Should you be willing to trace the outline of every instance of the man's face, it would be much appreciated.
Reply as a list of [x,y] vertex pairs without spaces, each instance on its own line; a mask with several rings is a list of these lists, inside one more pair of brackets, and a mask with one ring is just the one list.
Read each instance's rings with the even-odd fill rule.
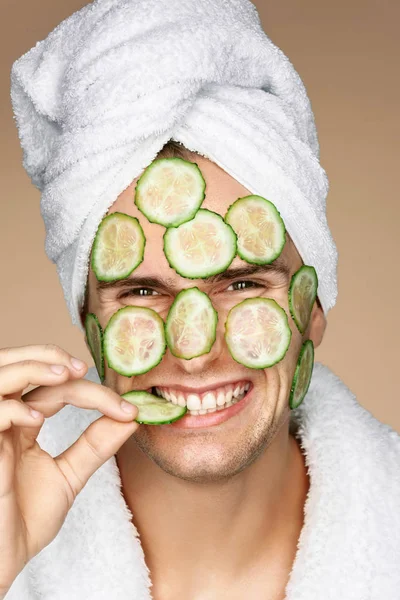
[[[170,268],[163,251],[164,227],[149,222],[133,203],[136,180],[120,195],[107,214],[122,212],[138,218],[145,234],[146,244],[144,260],[126,281],[126,285],[99,289],[99,283],[91,268],[89,275],[88,311],[95,313],[104,329],[112,315],[120,308],[131,305],[148,307],[155,311],[165,320],[172,302],[180,290],[196,286],[209,296],[219,316],[216,340],[209,353],[190,360],[175,358],[168,349],[159,365],[144,374],[130,378],[122,376],[105,365],[105,384],[121,395],[133,389],[146,390],[155,386],[186,394],[209,389],[217,394],[219,385],[251,383],[245,406],[241,411],[218,425],[190,429],[164,425],[157,426],[140,425],[133,437],[140,449],[165,471],[175,476],[191,481],[211,481],[233,476],[251,464],[271,442],[276,432],[290,417],[288,398],[302,342],[309,337],[318,345],[323,334],[325,319],[320,308],[315,304],[309,326],[302,337],[289,313],[288,292],[291,276],[304,264],[291,240],[287,235],[285,247],[276,262],[284,262],[288,268],[288,275],[271,271],[267,272],[261,267],[251,275],[244,275],[238,271],[255,267],[236,257],[226,272],[207,281],[185,279]],[[272,298],[286,311],[292,334],[290,346],[283,359],[272,367],[262,370],[250,369],[238,363],[231,357],[224,339],[224,324],[229,310],[244,299],[258,296]],[[191,160],[197,163],[206,182],[206,195],[202,207],[224,216],[228,208],[237,198],[249,195],[249,191],[215,164],[196,154]]]

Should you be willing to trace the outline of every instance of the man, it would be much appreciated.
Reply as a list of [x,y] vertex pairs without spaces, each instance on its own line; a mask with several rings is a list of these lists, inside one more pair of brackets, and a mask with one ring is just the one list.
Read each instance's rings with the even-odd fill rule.
[[[80,313],[81,328],[88,312],[96,314],[103,329],[117,310],[129,305],[151,308],[164,319],[178,291],[196,286],[210,297],[220,316],[215,343],[209,352],[187,361],[167,352],[156,368],[135,377],[121,376],[106,363],[104,386],[93,369],[74,370],[70,355],[59,349],[33,346],[0,351],[0,427],[2,446],[0,545],[0,587],[7,600],[42,598],[151,598],[158,600],[214,598],[318,599],[323,598],[395,599],[399,588],[399,520],[396,509],[400,486],[396,476],[400,450],[399,435],[364,411],[343,383],[324,366],[316,363],[307,397],[295,411],[290,410],[288,401],[302,343],[310,339],[317,348],[324,336],[327,308],[333,304],[332,254],[328,236],[324,234],[324,211],[312,211],[307,203],[285,208],[287,189],[295,199],[298,192],[271,161],[261,178],[258,168],[251,171],[251,188],[242,183],[258,153],[240,137],[246,116],[231,122],[227,134],[237,126],[234,139],[213,138],[211,123],[226,92],[216,89],[209,118],[198,122],[190,113],[184,126],[196,128],[196,140],[228,165],[225,169],[204,155],[171,143],[154,157],[159,138],[135,157],[143,161],[136,177],[129,179],[129,168],[119,180],[109,155],[92,155],[112,132],[122,154],[127,146],[117,125],[108,126],[120,107],[133,108],[120,97],[110,116],[104,107],[109,95],[100,64],[111,76],[117,65],[123,78],[124,59],[132,57],[120,44],[98,63],[92,58],[106,43],[96,30],[123,26],[122,12],[129,4],[99,2],[58,30],[37,65],[35,73],[49,73],[57,62],[58,44],[67,39],[77,43],[68,26],[90,46],[91,64],[73,53],[62,92],[75,103],[46,106],[47,119],[25,112],[23,91],[41,102],[40,85],[31,90],[26,62],[15,75],[14,104],[21,126],[28,117],[35,126],[28,130],[33,137],[42,126],[50,140],[42,154],[23,136],[28,153],[27,168],[42,190],[44,215],[48,230],[47,250],[56,262],[71,313]],[[144,219],[132,200],[140,172],[155,158],[179,153],[199,167],[207,185],[203,206],[223,217],[234,200],[254,192],[254,188],[275,189],[274,171],[281,186],[275,201],[281,203],[287,229],[286,242],[279,258],[280,269],[253,269],[252,274],[243,274],[246,263],[237,256],[224,274],[190,281],[171,269],[163,252],[163,228]],[[304,262],[291,233],[302,247],[303,257],[314,255],[321,286],[305,331],[300,333],[293,319],[288,319],[292,338],[284,358],[267,369],[251,369],[234,361],[227,348],[223,325],[228,309],[249,297],[273,298],[290,318],[288,292],[291,279]],[[212,415],[195,416],[196,425],[137,425],[137,411],[124,414],[120,396],[127,391],[153,389],[203,397],[205,393],[239,383],[249,390],[234,406],[220,411],[217,423],[210,425]],[[91,267],[85,280],[94,233],[105,213],[121,212],[139,219],[146,238],[144,261],[118,285],[101,285]],[[277,123],[261,134],[277,131],[291,139],[288,164],[299,151],[298,190],[310,178],[309,194],[324,197],[324,179],[302,136],[280,107],[276,111]],[[219,15],[217,7],[205,2],[188,4],[193,12],[200,6],[211,12],[210,21],[195,21],[199,30]],[[236,9],[250,10],[248,3],[230,3],[232,28],[237,21]],[[135,107],[147,114],[149,104],[160,106],[156,88],[152,98]],[[91,83],[73,79],[74,68],[93,75]],[[86,180],[98,205],[85,206]],[[232,64],[239,66],[249,44],[243,43],[238,52]],[[238,162],[229,158],[236,148],[246,148]],[[271,154],[279,158],[283,142],[277,140]],[[40,386],[21,398],[28,381]],[[110,185],[106,203],[100,189],[103,181]],[[303,215],[316,220],[303,231]],[[115,43],[122,30],[115,28],[110,39]],[[59,130],[51,124],[55,117],[64,124]],[[40,411],[36,422],[27,407]],[[199,108],[208,108],[199,91]],[[234,88],[235,99],[248,90]],[[51,56],[47,71],[38,67]],[[321,255],[308,249],[320,243]],[[230,114],[228,97],[222,114]],[[315,145],[313,132],[309,133],[310,147]],[[252,64],[243,62],[247,75]],[[264,93],[253,96],[264,102]],[[302,235],[311,241],[304,247]]]

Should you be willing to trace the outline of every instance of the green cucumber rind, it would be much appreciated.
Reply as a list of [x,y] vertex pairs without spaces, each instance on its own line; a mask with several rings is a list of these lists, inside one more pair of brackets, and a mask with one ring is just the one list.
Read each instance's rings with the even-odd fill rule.
[[[291,409],[295,409],[299,407],[306,395],[310,385],[314,366],[314,345],[311,339],[307,339],[303,344],[300,351],[299,356],[294,375],[289,397],[289,405]],[[302,396],[298,402],[295,405],[293,401],[295,394],[301,366],[301,365],[305,351],[312,353],[312,367],[309,375],[309,379]]]
[[[204,201],[205,197],[206,182],[197,163],[186,160],[179,157],[173,157],[169,158],[163,158],[155,159],[144,171],[137,181],[135,188],[135,193],[134,202],[140,212],[146,217],[149,222],[169,228],[170,227],[176,227],[190,220],[194,217]],[[190,213],[178,220],[165,225],[165,221],[155,219],[150,217],[143,206],[144,199],[140,200],[140,185],[150,174],[152,169],[158,161],[170,161],[170,160],[183,162],[193,164],[193,169],[197,170],[199,177],[199,183],[202,179],[202,185],[203,189],[196,206]],[[199,190],[201,189],[199,185]]]
[[[183,407],[176,405],[172,405],[171,410],[173,406],[174,406],[179,414],[175,417],[171,419],[165,420],[160,421],[160,420],[155,421],[153,420],[143,419],[143,416],[140,416],[140,405],[135,403],[132,398],[139,397],[148,396],[150,402],[156,404],[155,400],[161,403],[159,398],[145,391],[137,390],[133,390],[120,396],[135,405],[138,409],[138,414],[135,421],[141,424],[157,425],[173,423],[183,417],[187,412],[187,406]],[[146,406],[143,403],[142,406]]]
[[[152,369],[160,363],[167,349],[167,346],[165,336],[165,323],[156,311],[146,307],[138,307],[130,305],[131,306],[126,306],[119,309],[111,316],[104,331],[104,338],[103,343],[104,355],[107,360],[108,366],[116,372],[121,375],[128,377],[139,375],[146,373]],[[112,322],[120,316],[121,311],[127,311],[132,308],[139,308],[152,313],[153,317],[156,316],[162,326],[164,344],[164,348],[161,352],[159,359],[149,367],[141,371],[130,372],[126,371],[124,372],[116,368],[115,364],[109,356],[108,339],[110,329],[109,327]]]
[[[310,265],[302,265],[293,275],[291,279],[288,291],[289,310],[299,332],[303,334],[307,328],[312,310],[315,300],[317,296],[318,286],[318,277],[316,271],[314,267]],[[308,317],[307,322],[303,328],[297,316],[295,308],[293,302],[293,295],[294,287],[296,283],[302,272],[305,271],[308,273],[314,281],[315,285],[315,291],[312,303],[311,303]]]
[[[126,278],[143,262],[145,253],[146,239],[142,226],[137,218],[122,212],[114,212],[102,219],[96,233],[92,247],[91,262],[91,266],[97,280],[106,282],[115,281]],[[129,219],[134,221],[140,236],[142,245],[141,253],[135,264],[125,272],[116,277],[110,276],[106,276],[99,274],[99,269],[96,263],[96,254],[99,243],[103,224],[105,221],[115,217]]]
[[[187,360],[201,356],[208,353],[210,351],[216,340],[217,332],[218,318],[218,313],[213,306],[210,298],[196,286],[194,287],[182,290],[176,297],[170,308],[166,319],[165,326],[165,332],[167,344],[168,347],[173,356]],[[173,344],[170,339],[170,335],[168,331],[169,323],[173,316],[172,309],[177,306],[178,300],[182,298],[187,292],[192,292],[196,290],[201,294],[207,297],[210,306],[214,317],[213,328],[213,335],[211,339],[210,343],[205,350],[198,354],[188,357],[178,353],[175,353],[173,349]]]
[[260,265],[269,264],[278,258],[282,252],[286,242],[286,228],[283,220],[277,208],[272,202],[265,198],[258,195],[253,194],[243,197],[241,197],[236,200],[229,206],[224,218],[226,223],[229,225],[228,219],[233,209],[237,207],[239,202],[245,200],[252,198],[257,198],[266,201],[269,205],[273,207],[274,212],[281,229],[283,239],[281,244],[279,248],[273,256],[267,261],[260,259],[251,259],[240,248],[239,239],[237,245],[237,254],[241,259],[250,264],[255,264]]
[[167,228],[163,236],[163,251],[169,265],[175,272],[186,279],[192,280],[199,279],[205,279],[209,277],[225,271],[233,261],[237,253],[237,238],[236,234],[231,226],[225,222],[222,216],[214,212],[207,209],[199,209],[194,218],[181,225],[185,225],[195,218],[198,212],[205,212],[213,214],[220,219],[222,223],[230,229],[232,234],[232,240],[234,248],[232,251],[232,258],[219,269],[199,275],[192,276],[189,274],[184,274],[175,263],[173,257],[174,252],[172,250],[172,260],[168,248],[169,239],[173,234],[174,229],[175,231],[179,227],[171,227]]
[[[240,364],[247,367],[252,369],[257,370],[268,368],[273,366],[282,360],[286,354],[290,346],[292,336],[292,332],[290,328],[289,323],[288,316],[285,310],[272,298],[255,297],[253,298],[248,298],[239,303],[230,309],[227,316],[225,323],[225,339],[228,350],[233,359]],[[231,350],[226,338],[227,333],[229,324],[229,317],[233,310],[237,307],[246,303],[250,302],[256,300],[265,300],[274,303],[282,312],[282,316],[284,315],[285,319],[285,323],[287,327],[288,338],[287,347],[276,361],[272,363],[268,364],[264,366],[251,366],[239,360],[237,360]]]
[[[103,345],[104,343],[104,332],[97,317],[94,313],[87,313],[85,321],[85,326],[86,338],[100,379],[103,383],[105,376],[104,349]],[[100,365],[97,364],[95,351],[93,347],[93,343],[92,338],[90,335],[89,325],[91,321],[94,321],[97,327],[100,343]]]

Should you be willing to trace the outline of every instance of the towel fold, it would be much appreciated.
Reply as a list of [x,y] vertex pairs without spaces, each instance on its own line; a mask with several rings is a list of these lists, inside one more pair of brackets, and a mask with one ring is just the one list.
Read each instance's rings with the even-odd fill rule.
[[319,162],[319,147],[312,109],[303,83],[289,60],[264,32],[255,6],[248,0],[96,0],[69,17],[13,64],[11,75],[11,99],[24,155],[23,164],[31,179],[41,192],[41,210],[46,229],[46,253],[56,265],[73,323],[81,327],[79,313],[84,297],[91,246],[99,223],[118,196],[151,163],[168,140],[176,140],[214,162],[253,193],[267,198],[276,205],[304,262],[315,267],[319,280],[318,296],[325,314],[334,306],[337,295],[337,250],[326,220],[327,175]]

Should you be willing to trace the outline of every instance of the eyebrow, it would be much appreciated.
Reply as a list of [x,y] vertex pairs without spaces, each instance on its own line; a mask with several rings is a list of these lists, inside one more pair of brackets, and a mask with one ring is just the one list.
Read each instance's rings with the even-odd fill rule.
[[[250,264],[244,267],[230,268],[218,274],[204,278],[199,278],[205,283],[210,284],[255,275],[260,275],[273,273],[283,275],[285,283],[289,283],[291,270],[289,266],[282,257],[278,257],[274,262],[263,265]],[[121,280],[103,281],[97,281],[96,288],[99,293],[105,290],[126,288],[127,286],[155,288],[155,287],[173,290],[180,289],[176,284],[176,280],[172,278],[167,278],[151,276],[133,276]]]

